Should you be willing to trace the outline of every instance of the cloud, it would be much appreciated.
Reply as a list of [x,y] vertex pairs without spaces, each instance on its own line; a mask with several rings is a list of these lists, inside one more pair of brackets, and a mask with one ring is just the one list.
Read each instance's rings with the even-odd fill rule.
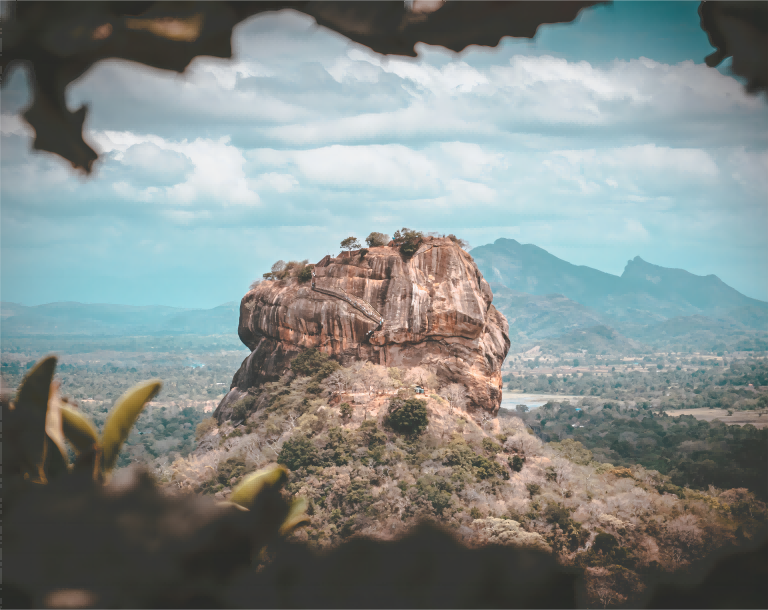
[[144,142],[130,146],[118,159],[126,167],[126,171],[134,182],[158,186],[170,186],[184,181],[186,177],[195,167],[190,158],[182,153],[162,148],[151,142]]
[[[149,244],[124,273],[157,274],[156,303],[189,296],[197,282],[229,287],[220,301],[232,300],[278,258],[320,258],[351,232],[362,238],[373,230],[391,233],[403,226],[454,233],[478,245],[506,236],[537,244],[566,259],[620,273],[624,261],[639,254],[676,267],[732,262],[730,275],[719,268],[716,273],[741,289],[768,290],[764,228],[768,222],[768,118],[764,98],[747,96],[737,81],[698,62],[663,63],[639,55],[590,62],[529,43],[504,42],[493,50],[472,47],[459,54],[420,44],[418,59],[383,57],[313,24],[313,20],[288,10],[252,18],[236,27],[233,39],[234,61],[197,57],[183,75],[141,68],[124,61],[101,61],[66,90],[70,108],[89,103],[86,136],[104,155],[91,179],[84,181],[54,156],[30,152],[33,133],[16,114],[2,114],[2,240],[4,294],[29,295],[23,277],[44,277],[64,291],[43,261],[58,260],[55,247],[68,253],[53,265],[60,277],[74,277],[79,260],[91,278],[108,277],[108,270],[125,263],[122,253],[140,243],[167,244],[161,255]],[[12,75],[3,90],[3,111],[17,113],[29,97],[23,70]],[[80,275],[71,285],[96,292]],[[189,279],[186,284],[166,278],[178,273]]]
[[311,182],[335,188],[373,189],[381,191],[406,191],[412,195],[437,192],[439,173],[438,166],[423,153],[398,145],[345,146],[334,145],[311,150],[292,152],[290,156],[300,172]]
[[[260,200],[258,193],[252,190],[243,169],[246,161],[241,150],[231,145],[229,136],[224,136],[216,140],[198,138],[193,141],[172,141],[153,135],[106,131],[92,133],[92,137],[97,141],[103,152],[111,152],[113,158],[129,169],[134,182],[158,182],[167,167],[166,189],[143,190],[144,199],[170,203],[189,204],[203,200],[213,205],[257,205]],[[123,197],[137,196],[137,190],[125,180],[118,180],[116,190]],[[105,168],[107,174],[114,174],[114,168]],[[159,167],[156,175],[153,167],[156,163]]]

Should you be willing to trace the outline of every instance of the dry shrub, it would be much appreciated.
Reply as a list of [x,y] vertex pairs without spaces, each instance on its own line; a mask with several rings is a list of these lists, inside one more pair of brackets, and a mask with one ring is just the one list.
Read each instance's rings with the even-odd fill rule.
[[490,517],[488,518],[473,520],[472,526],[480,532],[487,542],[494,544],[499,544],[530,548],[547,551],[552,551],[544,538],[539,534],[535,532],[529,532],[523,529],[519,522],[509,519],[503,519]]

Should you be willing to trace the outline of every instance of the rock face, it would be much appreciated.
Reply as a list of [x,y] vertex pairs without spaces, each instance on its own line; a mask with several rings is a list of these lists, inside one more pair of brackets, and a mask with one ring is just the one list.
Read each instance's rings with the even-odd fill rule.
[[364,257],[358,252],[344,253],[338,258],[326,257],[315,266],[313,279],[303,283],[296,279],[263,282],[243,296],[240,307],[239,337],[252,351],[235,374],[230,391],[219,406],[216,415],[252,388],[277,379],[286,371],[291,360],[304,349],[317,348],[345,365],[354,360],[365,360],[390,367],[430,367],[443,384],[460,383],[468,389],[470,409],[481,409],[495,414],[500,406],[502,384],[500,368],[510,346],[507,320],[492,305],[492,292],[471,257],[449,238],[426,237],[412,258],[406,258],[392,242],[386,246],[371,248]]

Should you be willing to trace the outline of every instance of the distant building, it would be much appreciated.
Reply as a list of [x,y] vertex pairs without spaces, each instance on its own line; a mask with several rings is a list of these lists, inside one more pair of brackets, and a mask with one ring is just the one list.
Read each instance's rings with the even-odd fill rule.
[[424,394],[425,392],[425,390],[420,386],[415,386],[414,391],[419,394]]

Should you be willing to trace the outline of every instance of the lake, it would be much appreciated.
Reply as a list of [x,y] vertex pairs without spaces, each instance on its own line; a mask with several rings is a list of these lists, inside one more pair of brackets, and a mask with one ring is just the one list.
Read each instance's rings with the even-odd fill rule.
[[534,409],[544,405],[548,402],[553,401],[561,402],[568,400],[573,404],[584,397],[578,396],[572,396],[548,394],[527,394],[503,392],[502,399],[501,408],[514,410],[517,405],[521,404],[525,405],[530,409]]

